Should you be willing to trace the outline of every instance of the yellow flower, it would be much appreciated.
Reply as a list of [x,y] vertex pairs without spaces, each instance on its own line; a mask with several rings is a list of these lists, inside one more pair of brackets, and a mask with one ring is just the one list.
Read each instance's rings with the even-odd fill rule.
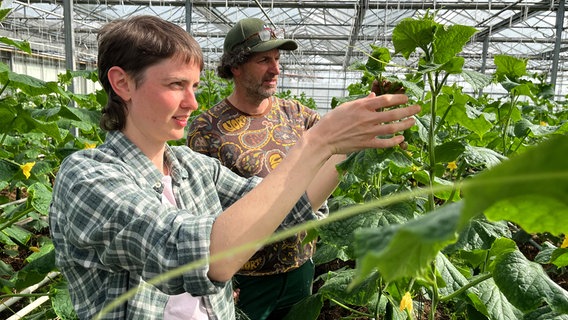
[[540,126],[548,126],[548,123],[544,121],[540,121]]
[[96,143],[90,143],[86,142],[84,148],[85,149],[89,149],[94,148],[96,147]]
[[20,169],[21,168],[23,173],[27,180],[30,177],[32,168],[34,167],[35,163],[36,162],[29,162],[22,165],[20,165]]
[[453,162],[450,162],[447,164],[447,168],[451,171],[455,170],[456,168],[457,170],[457,165],[455,161],[451,161]]
[[29,249],[34,252],[40,252],[40,249],[38,247],[34,246],[30,246]]
[[401,312],[402,311],[406,309],[407,310],[409,311],[407,312],[412,312],[413,308],[412,300],[411,296],[409,292],[406,292],[401,300],[399,308]]
[[568,236],[565,236],[565,237],[562,244],[561,243],[561,248],[568,248]]

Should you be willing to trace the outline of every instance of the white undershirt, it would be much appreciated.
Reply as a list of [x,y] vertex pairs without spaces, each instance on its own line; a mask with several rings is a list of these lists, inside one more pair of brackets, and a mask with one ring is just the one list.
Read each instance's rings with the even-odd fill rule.
[[[197,297],[194,297],[188,293],[184,293],[177,295],[171,295],[168,300],[167,304],[164,311],[164,320],[205,320],[209,319],[201,298]],[[172,188],[172,181],[171,176],[167,175],[162,178],[162,183],[164,187],[162,194],[162,203],[177,207]]]

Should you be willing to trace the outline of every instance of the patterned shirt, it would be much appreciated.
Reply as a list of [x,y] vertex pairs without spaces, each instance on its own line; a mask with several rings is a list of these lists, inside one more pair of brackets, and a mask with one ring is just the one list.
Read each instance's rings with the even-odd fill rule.
[[[56,251],[56,263],[68,281],[71,297],[78,315],[82,319],[92,319],[105,306],[129,290],[141,286],[133,297],[104,315],[102,319],[161,319],[169,296],[187,292],[195,296],[201,296],[210,318],[223,320],[235,318],[231,282],[213,282],[207,277],[208,265],[198,267],[180,276],[155,285],[148,285],[146,281],[182,265],[202,259],[208,260],[212,224],[220,213],[259,183],[259,178],[245,179],[224,168],[217,160],[193,152],[187,147],[166,147],[165,160],[169,166],[177,208],[162,204],[162,174],[139,149],[120,132],[108,132],[105,143],[97,148],[75,152],[64,160],[56,177],[50,209],[50,230]],[[315,218],[305,193],[282,224],[292,226]]]
[[[275,168],[282,160],[288,151],[300,138],[304,132],[315,124],[320,118],[318,113],[304,106],[296,100],[286,100],[271,96],[271,108],[267,114],[260,116],[250,116],[240,111],[225,99],[204,113],[198,116],[190,125],[187,142],[193,150],[219,159],[221,163],[240,175],[244,177],[265,176]],[[302,232],[294,236],[266,246],[261,249],[239,270],[238,274],[260,276],[287,272],[299,267],[313,255],[315,248],[315,242],[303,243],[307,232]],[[328,213],[325,205],[318,214],[322,217]]]

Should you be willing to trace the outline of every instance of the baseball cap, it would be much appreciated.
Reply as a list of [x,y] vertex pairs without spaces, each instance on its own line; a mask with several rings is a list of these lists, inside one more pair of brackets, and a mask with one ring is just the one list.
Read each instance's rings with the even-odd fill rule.
[[297,43],[293,40],[289,39],[278,39],[275,31],[267,26],[262,19],[255,18],[246,18],[237,22],[235,26],[227,33],[224,43],[224,52],[230,52],[238,48],[242,48],[249,47],[252,52],[262,52],[271,50],[277,48],[283,50],[296,50],[298,47]]

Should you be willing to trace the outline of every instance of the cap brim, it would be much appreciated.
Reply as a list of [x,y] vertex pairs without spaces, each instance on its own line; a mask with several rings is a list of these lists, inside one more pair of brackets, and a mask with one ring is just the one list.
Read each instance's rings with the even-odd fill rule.
[[265,41],[251,48],[252,53],[253,52],[263,52],[278,48],[278,49],[283,50],[296,50],[298,47],[297,43],[293,40],[287,39],[275,39],[271,40]]

